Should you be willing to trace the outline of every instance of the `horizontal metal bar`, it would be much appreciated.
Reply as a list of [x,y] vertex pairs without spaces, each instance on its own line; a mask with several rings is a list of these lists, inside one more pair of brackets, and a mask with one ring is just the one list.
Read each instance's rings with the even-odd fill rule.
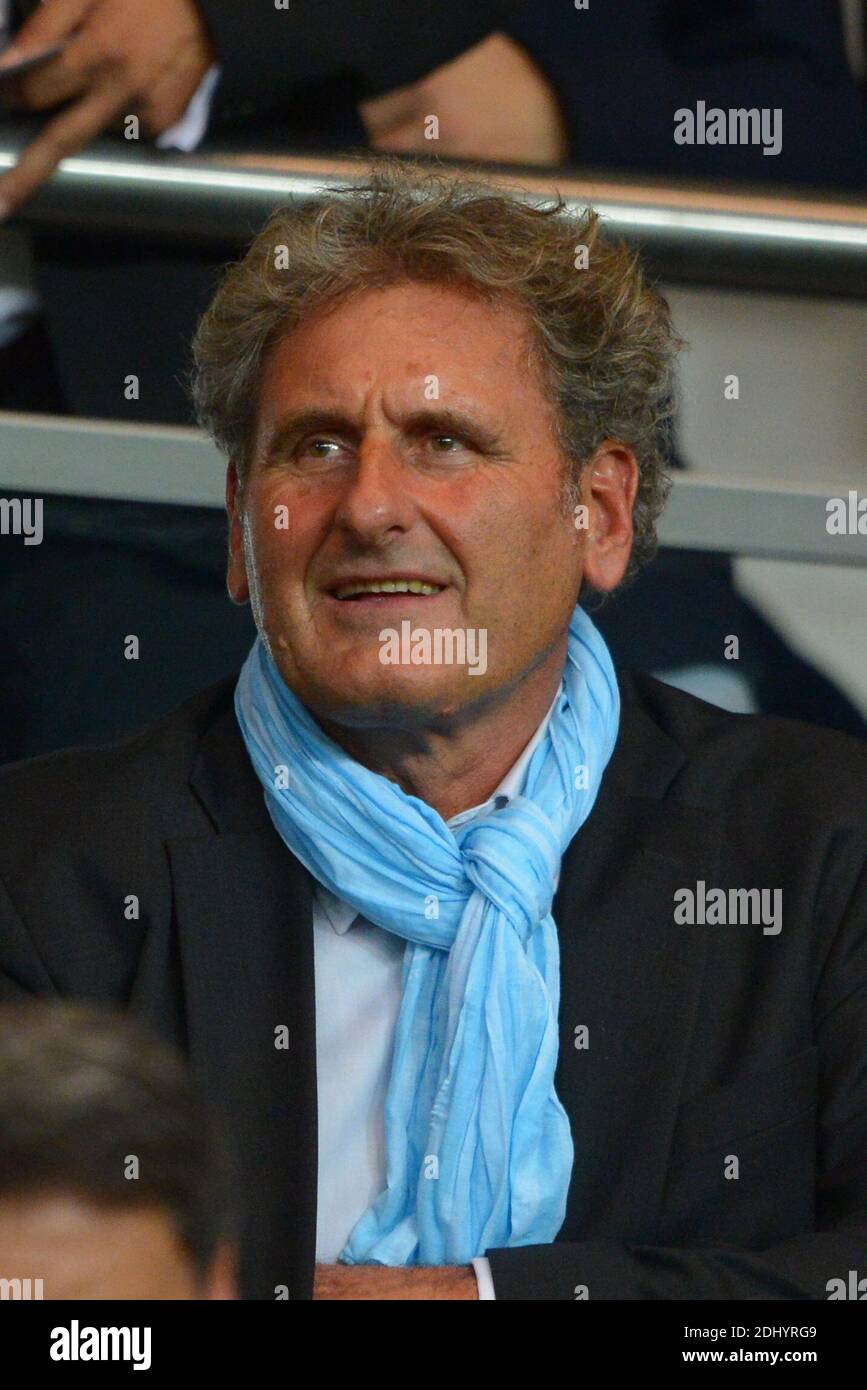
[[[47,494],[219,508],[224,505],[225,463],[209,439],[197,429],[137,425],[0,411],[0,493],[20,493],[33,497]],[[671,495],[659,528],[660,542],[667,546],[756,557],[845,565],[867,565],[867,535],[857,533],[857,491],[853,508],[848,489],[808,487],[804,485],[713,476],[676,473]],[[841,535],[828,533],[828,502],[839,497],[847,519],[856,518],[856,529]]]
[[[671,547],[726,553],[747,557],[846,565],[867,566],[867,533],[832,534],[827,528],[832,519],[828,504],[834,501],[834,513],[840,513],[842,506],[848,526],[854,514],[857,528],[857,501],[867,498],[867,493],[852,487],[813,488],[796,482],[787,483],[686,473],[676,475],[669,500],[658,527],[660,544]],[[861,523],[867,528],[867,505]],[[849,498],[855,492],[854,505]]]
[[132,425],[105,420],[88,420],[13,412],[0,412],[0,488],[36,496],[46,493],[180,505],[218,507],[224,504],[225,464],[208,438],[200,431],[189,428]]
[[[540,172],[490,165],[483,174],[489,182],[537,198],[560,192],[574,213],[592,204],[603,215],[610,232],[641,249],[652,273],[669,281],[867,297],[867,206],[852,199],[733,191],[716,187],[618,178],[575,170]],[[182,155],[101,138],[83,154],[65,159],[54,177],[18,215],[19,223],[41,234],[123,238],[131,243],[155,239],[219,251],[244,246],[275,207],[301,198],[320,197],[328,185],[341,186],[359,177],[359,161],[346,158],[249,154],[224,141],[213,154]],[[33,125],[5,124],[0,134],[0,171],[9,168],[33,131]],[[478,170],[455,162],[450,166],[457,175]]]

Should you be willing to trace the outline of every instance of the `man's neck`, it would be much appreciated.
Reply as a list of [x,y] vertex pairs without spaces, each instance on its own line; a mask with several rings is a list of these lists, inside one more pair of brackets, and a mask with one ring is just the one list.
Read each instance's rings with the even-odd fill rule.
[[547,714],[562,678],[566,648],[558,649],[500,698],[482,706],[477,718],[459,719],[449,730],[411,730],[391,727],[361,728],[322,723],[328,735],[361,764],[397,783],[403,790],[436,809],[444,820],[486,801],[516,762]]

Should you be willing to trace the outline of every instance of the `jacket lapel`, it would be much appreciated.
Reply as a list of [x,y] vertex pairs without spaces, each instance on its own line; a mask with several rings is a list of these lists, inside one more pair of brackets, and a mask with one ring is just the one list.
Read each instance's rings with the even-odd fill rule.
[[211,726],[201,743],[190,784],[218,833],[174,837],[167,842],[190,1063],[206,1101],[221,1115],[233,1140],[242,1202],[241,1285],[245,1298],[310,1298],[315,1257],[317,1166],[317,1103],[311,879],[274,831],[231,708]]
[[637,1242],[646,1240],[661,1206],[669,1152],[702,982],[707,938],[703,929],[676,925],[673,920],[675,890],[713,876],[718,859],[718,828],[711,815],[665,795],[686,759],[680,747],[652,721],[636,701],[625,695],[620,739],[592,814],[566,852],[553,911],[561,942],[560,1049],[556,1089],[572,1123],[575,1158],[566,1217],[559,1239],[576,1240],[606,1236]]

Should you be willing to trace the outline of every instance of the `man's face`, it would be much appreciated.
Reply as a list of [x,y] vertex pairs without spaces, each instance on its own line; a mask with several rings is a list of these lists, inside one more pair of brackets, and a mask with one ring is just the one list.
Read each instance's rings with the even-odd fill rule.
[[[244,493],[245,539],[231,469],[228,498],[232,521],[229,589],[238,602],[250,597],[286,684],[319,716],[349,725],[419,725],[444,719],[511,688],[545,660],[563,661],[567,626],[580,588],[584,542],[561,502],[564,462],[555,442],[551,409],[530,366],[524,320],[510,307],[489,308],[461,289],[411,282],[362,293],[308,319],[274,346],[263,365],[250,470]],[[399,632],[405,619],[413,633],[462,629],[475,634],[476,664],[385,664],[383,631]],[[423,583],[430,592],[354,593],[353,585],[375,581]],[[486,644],[485,670],[480,669],[481,632]]]

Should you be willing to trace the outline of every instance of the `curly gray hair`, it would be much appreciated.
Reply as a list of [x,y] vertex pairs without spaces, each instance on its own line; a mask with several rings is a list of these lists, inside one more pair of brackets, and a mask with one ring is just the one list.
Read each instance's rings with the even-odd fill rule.
[[198,420],[235,465],[242,488],[248,469],[260,367],[270,347],[314,310],[357,292],[406,280],[455,283],[493,304],[507,302],[523,312],[564,457],[564,507],[570,511],[583,467],[604,439],[631,447],[639,463],[639,483],[633,514],[634,542],[626,579],[655,552],[657,520],[671,486],[666,472],[675,402],[675,361],[682,342],[673,329],[668,303],[646,283],[636,253],[602,235],[599,216],[589,208],[576,219],[560,196],[541,206],[472,177],[420,161],[382,155],[366,165],[363,179],[275,211],[240,261],[229,267],[197,329],[192,346],[191,392]]

